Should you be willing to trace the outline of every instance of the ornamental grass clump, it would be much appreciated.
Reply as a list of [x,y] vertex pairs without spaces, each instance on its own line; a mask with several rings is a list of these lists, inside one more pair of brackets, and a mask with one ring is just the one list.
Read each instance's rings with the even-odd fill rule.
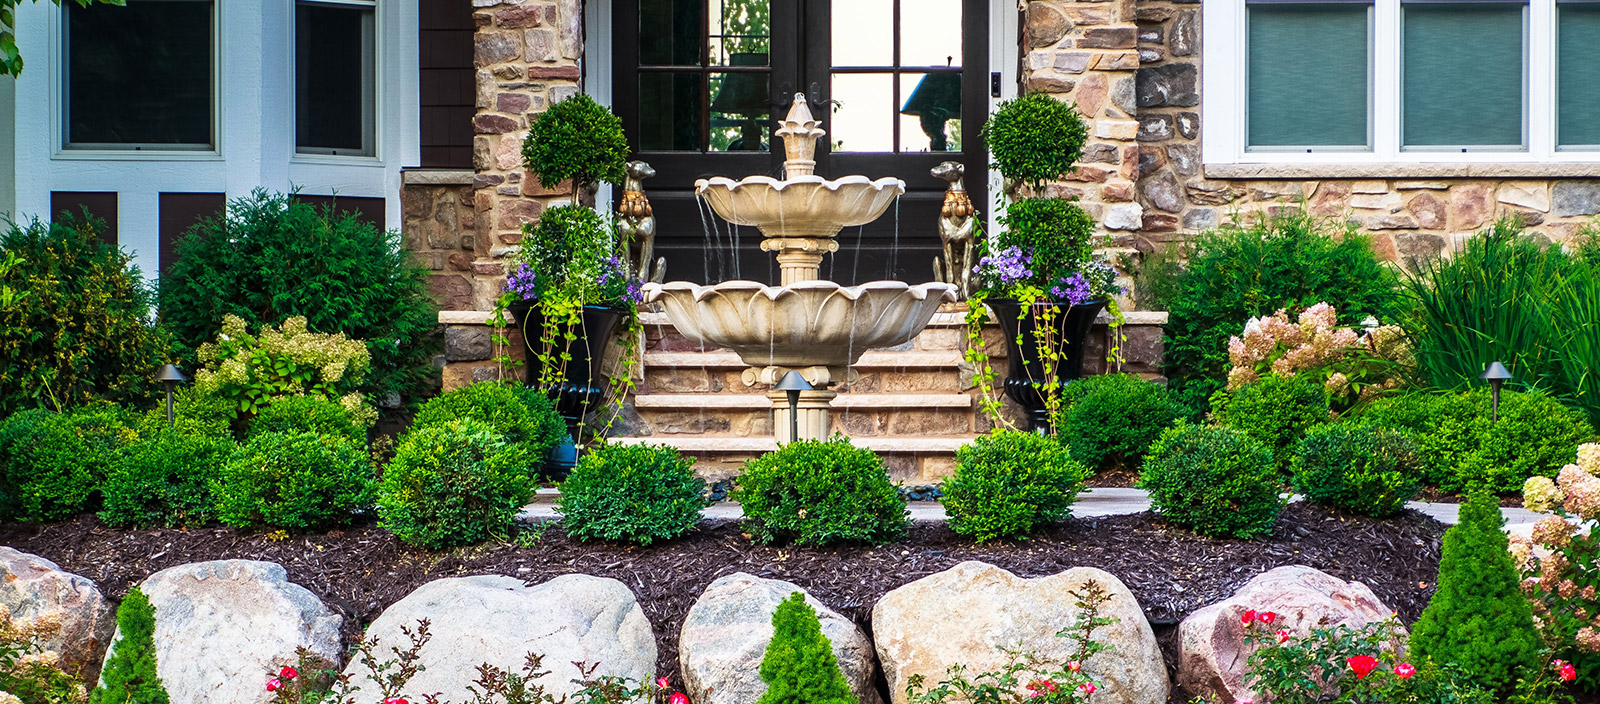
[[27,521],[51,521],[64,519],[86,509],[92,509],[103,481],[116,463],[123,448],[137,439],[137,433],[130,426],[132,419],[124,408],[110,404],[94,404],[63,413],[32,409],[12,414],[0,422],[0,510],[8,519]]
[[1286,478],[1290,471],[1295,450],[1309,429],[1332,420],[1323,389],[1311,380],[1274,374],[1245,385],[1236,390],[1220,393],[1212,398],[1212,414],[1217,423],[1235,429],[1256,440],[1270,451],[1273,464]]
[[804,593],[796,591],[780,603],[772,617],[773,635],[765,651],[758,673],[768,689],[755,704],[858,704],[859,700],[850,689],[838,665],[831,642],[821,631],[820,621],[814,609],[806,603]]
[[113,465],[101,489],[104,509],[97,515],[108,525],[121,528],[180,527],[201,526],[215,519],[215,500],[212,494],[212,486],[221,465],[228,461],[236,447],[230,439],[189,434],[174,430],[162,430],[128,447]]
[[1555,513],[1540,520],[1532,530],[1531,539],[1514,534],[1510,539],[1510,550],[1521,578],[1520,587],[1530,601],[1534,618],[1546,644],[1552,647],[1556,656],[1570,662],[1581,676],[1580,687],[1592,693],[1600,688],[1600,568],[1600,537],[1593,529],[1579,529],[1600,519],[1600,445],[1589,443],[1577,448],[1576,463],[1563,467],[1555,481],[1542,476],[1530,477],[1523,487],[1524,506],[1531,511]]
[[606,444],[586,452],[561,486],[557,508],[568,534],[581,540],[617,540],[646,545],[679,537],[696,526],[706,505],[705,482],[694,475],[692,458],[686,458],[670,446]]
[[211,488],[217,502],[217,517],[222,524],[249,530],[279,530],[299,532],[327,529],[351,523],[356,515],[370,510],[373,498],[373,469],[365,449],[345,438],[305,432],[292,434],[268,433],[258,435],[241,446],[222,467]]
[[1332,424],[1312,428],[1299,445],[1293,458],[1293,484],[1295,491],[1313,502],[1359,514],[1380,517],[1392,516],[1404,510],[1407,503],[1419,494],[1421,487],[1421,469],[1415,444],[1404,434],[1390,429],[1367,425]]
[[525,448],[508,440],[488,424],[470,417],[413,430],[405,435],[391,461],[386,465],[377,489],[377,509],[380,526],[395,533],[405,543],[436,550],[454,546],[475,544],[492,537],[509,535],[519,512],[533,498],[534,486],[528,474]]
[[511,386],[500,382],[488,381],[473,384],[448,392],[430,400],[421,407],[412,421],[412,432],[465,419],[481,421],[503,436],[505,441],[520,448],[530,477],[537,473],[551,449],[567,437],[567,426],[548,399],[537,390]]
[[1273,464],[1270,450],[1243,432],[1224,427],[1194,425],[1182,422],[1164,432],[1152,447],[1140,476],[1139,487],[1149,492],[1153,511],[1168,521],[1209,537],[1248,538],[1269,534],[1286,501],[1280,494],[1280,475]]
[[747,462],[730,497],[741,504],[746,517],[745,528],[757,541],[768,543],[791,543],[816,546],[844,543],[886,544],[904,537],[910,524],[905,502],[889,478],[880,458],[869,449],[853,447],[846,438],[836,437],[827,441],[800,440]]
[[1119,468],[1138,469],[1151,445],[1164,430],[1189,414],[1189,410],[1174,399],[1164,386],[1126,374],[1106,374],[1091,376],[1066,385],[1063,390],[1063,408],[1057,430],[1057,437],[1069,447],[1074,458],[1091,471]]
[[969,536],[978,541],[1027,535],[1041,525],[1061,520],[1067,517],[1087,474],[1081,465],[1072,458],[1070,451],[1054,438],[1009,430],[998,430],[956,450],[957,465],[952,478],[943,485],[941,502],[949,515],[949,526],[956,533]]
[[89,696],[89,704],[168,704],[169,698],[158,672],[156,647],[154,642],[155,608],[140,588],[135,587],[126,594],[117,610],[117,638],[112,646],[101,674],[101,684]]

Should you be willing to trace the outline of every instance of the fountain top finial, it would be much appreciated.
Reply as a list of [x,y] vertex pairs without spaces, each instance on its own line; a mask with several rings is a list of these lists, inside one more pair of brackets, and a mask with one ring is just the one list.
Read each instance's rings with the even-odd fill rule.
[[808,101],[804,93],[796,93],[792,106],[784,120],[779,121],[780,127],[775,134],[784,140],[786,159],[784,163],[786,179],[814,174],[816,141],[824,135],[825,131],[819,128],[820,122],[814,118],[810,110]]

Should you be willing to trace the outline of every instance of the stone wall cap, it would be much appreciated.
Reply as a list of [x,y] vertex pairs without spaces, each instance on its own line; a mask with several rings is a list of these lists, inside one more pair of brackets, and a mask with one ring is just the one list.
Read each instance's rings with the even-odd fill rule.
[[1205,179],[1319,179],[1324,178],[1377,179],[1492,178],[1600,178],[1600,162],[1572,163],[1387,163],[1315,164],[1206,164],[1203,168]]
[[406,169],[401,172],[403,186],[472,185],[475,173],[472,169]]

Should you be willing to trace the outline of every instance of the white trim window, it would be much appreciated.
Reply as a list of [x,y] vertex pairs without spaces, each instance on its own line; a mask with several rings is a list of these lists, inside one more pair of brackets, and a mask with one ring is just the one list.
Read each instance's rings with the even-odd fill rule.
[[61,143],[67,151],[216,151],[216,13],[213,0],[134,0],[123,7],[110,6],[80,7],[75,3],[64,4]]
[[377,129],[376,0],[299,0],[295,5],[295,50],[294,89],[296,154],[370,157],[376,155]]
[[1205,5],[1203,150],[1207,164],[1309,164],[1569,162],[1600,161],[1600,56],[1600,2],[1553,0],[1210,0]]

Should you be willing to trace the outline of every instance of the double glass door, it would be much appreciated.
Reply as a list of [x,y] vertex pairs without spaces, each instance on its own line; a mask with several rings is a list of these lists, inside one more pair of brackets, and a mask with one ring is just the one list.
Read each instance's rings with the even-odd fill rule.
[[693,181],[708,177],[782,176],[783,149],[772,133],[798,92],[805,94],[827,133],[817,146],[817,174],[826,178],[854,175],[901,178],[908,193],[876,223],[840,232],[841,251],[823,263],[823,276],[846,284],[892,277],[921,283],[932,278],[932,258],[942,251],[936,228],[946,182],[929,174],[939,162],[962,161],[974,204],[985,206],[986,157],[978,132],[988,108],[987,9],[984,0],[615,0],[614,102],[638,158],[651,163],[658,175],[644,183],[657,218],[656,250],[668,258],[668,279],[713,282],[737,278],[777,283],[777,269],[771,254],[759,251],[760,235],[752,228],[736,232],[694,200]]

